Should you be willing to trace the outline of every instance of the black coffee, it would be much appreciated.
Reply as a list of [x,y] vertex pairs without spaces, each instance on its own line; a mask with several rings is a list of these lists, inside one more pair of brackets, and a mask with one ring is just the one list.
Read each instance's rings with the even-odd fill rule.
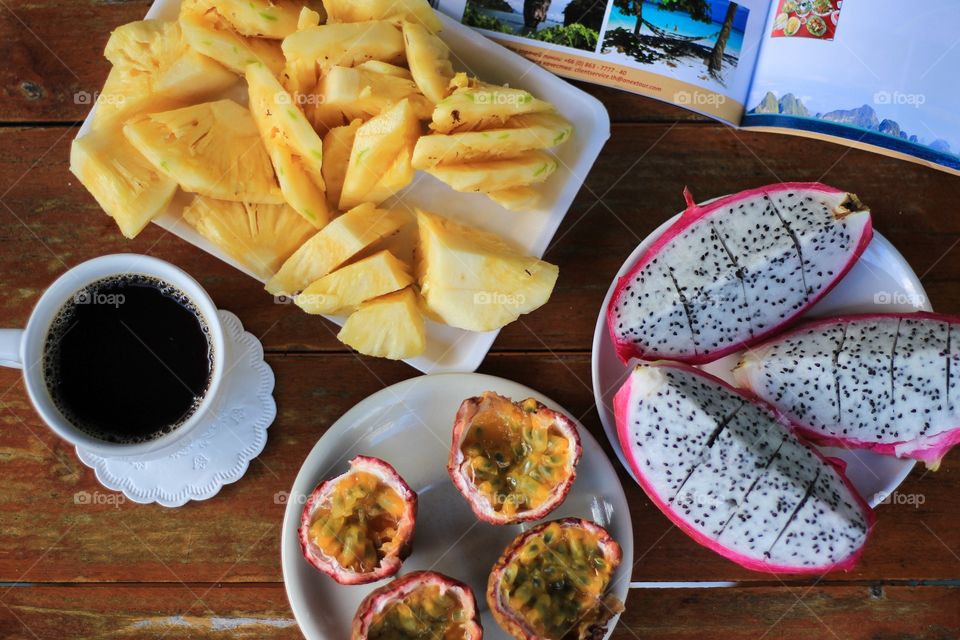
[[193,414],[209,387],[212,365],[212,355],[208,337],[209,330],[195,306],[180,290],[153,277],[130,274],[100,280],[79,291],[59,311],[51,327],[44,350],[44,370],[47,387],[56,405],[72,424],[96,438],[115,443],[147,442],[173,430]]

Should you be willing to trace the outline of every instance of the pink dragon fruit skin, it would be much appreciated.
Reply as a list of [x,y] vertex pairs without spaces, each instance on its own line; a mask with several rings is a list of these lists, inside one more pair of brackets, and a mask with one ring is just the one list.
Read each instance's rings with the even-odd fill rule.
[[[734,372],[737,383],[769,403],[790,419],[798,433],[818,444],[868,449],[877,453],[920,460],[935,470],[949,449],[960,443],[960,378],[954,383],[952,373],[960,373],[960,318],[928,312],[905,313],[871,313],[821,319],[806,323],[756,346],[745,353]],[[848,354],[841,348],[850,337],[850,342],[872,339],[866,355]],[[897,407],[897,402],[904,403],[897,416],[882,420],[888,407]],[[926,349],[915,349],[916,332],[922,332]],[[862,414],[840,412],[843,405],[862,408]],[[863,370],[863,385],[845,383]],[[818,349],[825,340],[834,350],[823,354]],[[890,336],[890,327],[895,327],[892,340],[877,342]],[[866,369],[876,365],[880,369],[872,375]],[[906,381],[894,387],[897,377]],[[956,392],[956,407],[950,398]],[[875,362],[863,362],[865,356]]]
[[[654,504],[681,530],[700,544],[750,570],[773,573],[820,574],[837,570],[849,571],[859,561],[875,522],[875,514],[844,475],[844,462],[825,457],[793,434],[786,419],[770,407],[750,394],[694,367],[676,362],[654,362],[638,366],[615,395],[614,404],[619,440],[629,464],[642,488]],[[805,501],[811,496],[810,487],[821,488],[815,502],[819,508],[830,495],[840,500],[836,509],[850,519],[847,535],[834,538],[822,530],[830,519],[827,515],[802,519],[808,528],[789,534],[796,540],[807,534],[812,541],[820,540],[825,536],[837,545],[846,537],[846,546],[832,557],[817,557],[825,554],[822,548],[805,562],[792,557],[790,562],[737,549],[751,536],[759,537],[756,531],[739,538],[724,539],[725,532],[712,536],[706,530],[703,513],[694,518],[665,495],[664,486],[656,476],[670,477],[666,458],[650,459],[653,450],[646,450],[636,439],[639,433],[631,431],[631,427],[648,430],[654,426],[646,422],[631,424],[631,409],[636,400],[633,395],[636,370],[644,369],[679,373],[701,383],[704,388],[756,410],[769,421],[761,427],[765,434],[783,438],[782,442],[805,454],[802,459],[819,470],[807,490]],[[656,414],[665,418],[655,436],[666,438],[671,429],[692,422],[673,403],[666,412],[662,409]],[[772,466],[769,461],[760,476],[755,477],[741,498],[728,522],[734,521],[742,510],[754,517],[758,510],[748,511],[753,490],[759,492],[765,475]],[[802,500],[771,546],[771,552],[804,504]],[[772,505],[789,504],[786,496],[773,493]],[[818,482],[821,472],[828,482],[825,492]],[[662,400],[665,396],[658,392],[655,399]],[[708,438],[706,447],[716,446]],[[773,458],[781,454],[782,443]],[[709,438],[717,438],[715,429]],[[690,442],[685,437],[680,442]]]
[[633,357],[649,360],[668,359],[702,365],[756,343],[788,326],[831,290],[853,266],[873,237],[869,212],[853,194],[818,183],[781,183],[726,196],[703,206],[695,205],[688,190],[683,190],[688,208],[649,248],[625,276],[619,278],[607,310],[607,326],[619,357],[626,363]]

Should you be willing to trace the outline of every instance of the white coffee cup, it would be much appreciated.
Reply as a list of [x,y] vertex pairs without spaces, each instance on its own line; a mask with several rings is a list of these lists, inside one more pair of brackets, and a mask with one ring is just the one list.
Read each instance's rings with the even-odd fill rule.
[[[210,414],[215,405],[225,371],[225,363],[228,357],[224,330],[216,307],[206,291],[186,272],[163,260],[139,254],[115,254],[96,258],[80,264],[60,276],[43,294],[32,312],[25,329],[0,329],[0,365],[23,369],[24,382],[32,405],[43,420],[52,430],[69,443],[101,456],[135,458],[173,452],[184,443],[187,438]],[[149,441],[134,443],[115,443],[99,439],[74,426],[59,410],[51,397],[44,377],[43,354],[51,324],[62,307],[79,291],[98,280],[124,274],[136,274],[154,277],[177,288],[192,301],[209,330],[208,338],[212,357],[211,376],[206,394],[193,414],[184,422],[170,432]]]

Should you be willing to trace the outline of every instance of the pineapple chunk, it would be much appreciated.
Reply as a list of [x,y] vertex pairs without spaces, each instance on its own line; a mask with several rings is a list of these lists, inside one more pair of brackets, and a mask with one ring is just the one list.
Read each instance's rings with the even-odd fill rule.
[[323,138],[324,160],[322,170],[327,192],[328,201],[334,209],[339,205],[340,197],[352,147],[357,131],[363,122],[359,118],[347,125],[331,128]]
[[[347,209],[367,200],[367,195],[379,184],[385,173],[399,158],[412,153],[412,149],[420,133],[420,124],[409,101],[405,99],[387,111],[360,126],[356,133],[347,168],[341,195],[340,208]],[[397,190],[410,183],[414,173],[411,166],[408,171],[391,180],[391,187]]]
[[541,113],[514,117],[506,122],[504,128],[448,134],[434,134],[421,137],[417,142],[413,157],[413,164],[416,169],[428,169],[438,164],[453,164],[493,158],[512,157],[529,150],[549,148],[567,141],[572,133],[573,127],[565,118],[553,113]]
[[88,190],[103,210],[114,219],[124,236],[133,239],[154,218],[166,210],[177,188],[176,182],[159,172],[128,143],[118,128],[94,128],[90,133],[73,141],[70,156],[70,170]]
[[326,12],[321,3],[317,10],[304,6],[301,11],[298,18],[296,30],[298,31],[317,26],[326,21]]
[[283,265],[265,287],[270,294],[295,294],[301,291],[309,284],[321,278],[382,237],[391,234],[409,221],[408,215],[400,211],[377,209],[373,204],[363,204],[337,217],[300,247]]
[[449,85],[454,73],[450,59],[450,49],[440,38],[432,34],[421,25],[411,22],[403,22],[403,34],[406,45],[406,56],[411,75],[422,93],[435,104],[443,100],[450,93]]
[[403,78],[409,80],[413,80],[410,70],[398,65],[388,63],[377,60],[369,60],[357,65],[357,68],[371,72]]
[[357,118],[365,119],[382,113],[404,98],[409,99],[417,118],[423,120],[429,120],[434,106],[419,90],[416,84],[411,80],[393,75],[388,75],[359,68],[333,66],[319,83],[318,92],[325,107],[338,109],[350,120]]
[[525,152],[514,157],[467,163],[436,166],[426,170],[458,192],[487,192],[496,191],[543,182],[557,169],[558,163],[554,157],[544,152],[535,150]]
[[282,43],[282,49],[287,61],[304,60],[316,63],[323,71],[337,65],[354,66],[368,60],[378,60],[386,62],[400,62],[404,60],[404,45],[402,36],[397,26],[385,21],[348,24],[325,24],[301,30],[288,36]]
[[309,314],[334,314],[352,311],[363,302],[407,287],[413,283],[408,265],[397,259],[390,251],[382,250],[373,255],[338,269],[311,284],[300,294],[295,299],[296,304]]
[[438,102],[433,113],[432,129],[440,133],[488,129],[502,126],[509,118],[518,115],[553,111],[554,107],[550,103],[534,98],[528,91],[501,86],[480,83],[473,87],[466,87],[455,90],[451,95]]
[[323,149],[322,141],[291,96],[264,65],[252,64],[247,68],[246,77],[249,89],[249,107],[267,149],[286,201],[315,227],[320,228],[328,222],[330,217],[325,193],[324,180],[322,173]]
[[242,75],[249,64],[259,62],[267,66],[273,73],[278,74],[283,69],[285,62],[279,43],[275,40],[247,37],[237,33],[219,11],[213,0],[183,0],[180,11],[179,22],[185,39],[189,45],[201,53],[212,58],[237,74]]
[[501,190],[488,192],[486,195],[492,200],[504,208],[511,211],[522,211],[529,210],[535,207],[539,201],[540,195],[539,191],[534,188],[527,186],[521,186]]
[[268,155],[249,111],[231,100],[222,100],[159,113],[139,116],[124,125],[124,134],[134,147],[162,172],[179,183],[183,190],[219,199],[268,204],[283,204]]
[[498,329],[541,306],[549,299],[558,275],[557,266],[523,254],[494,234],[453,222],[446,218],[418,210],[419,237],[417,273],[426,309],[441,321],[451,326],[472,331],[488,331]]
[[94,121],[97,126],[104,126],[110,121],[121,122],[134,114],[176,107],[178,103],[220,93],[236,82],[236,76],[217,62],[196,52],[182,40],[178,23],[153,20],[143,20],[122,25],[112,32],[104,53],[113,66],[98,98]]
[[441,31],[442,25],[427,0],[323,0],[328,16],[328,21],[334,23],[361,23],[373,20],[388,20],[400,25],[404,20],[421,24],[432,32]]
[[315,229],[287,205],[252,204],[212,199],[197,195],[183,211],[183,218],[198,231],[200,235],[245,267],[261,280],[269,279],[287,258],[314,233]]
[[366,355],[397,360],[415,357],[426,350],[425,322],[418,308],[416,295],[410,287],[363,303],[357,311],[350,315],[337,336],[340,341],[361,353]]
[[302,10],[323,9],[319,0],[313,0],[306,3],[302,0],[217,0],[217,10],[230,24],[236,32],[244,36],[259,37],[274,39],[282,39],[296,31]]

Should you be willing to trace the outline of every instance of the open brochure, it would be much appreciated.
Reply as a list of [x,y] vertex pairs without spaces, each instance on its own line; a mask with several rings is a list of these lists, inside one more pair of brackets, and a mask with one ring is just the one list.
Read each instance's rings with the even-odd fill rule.
[[437,9],[473,27],[559,75],[627,90],[694,110],[737,127],[791,133],[830,140],[895,156],[960,174],[960,90],[957,74],[960,58],[956,25],[960,23],[960,0],[737,0],[432,0]]

